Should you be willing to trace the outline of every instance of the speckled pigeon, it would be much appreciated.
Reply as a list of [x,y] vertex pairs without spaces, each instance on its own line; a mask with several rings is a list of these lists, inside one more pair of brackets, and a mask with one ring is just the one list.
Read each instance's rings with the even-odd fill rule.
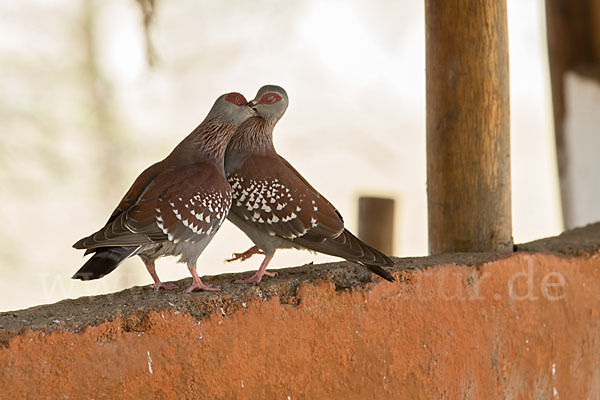
[[272,138],[273,129],[288,107],[288,98],[284,88],[268,85],[259,90],[255,99],[249,103],[258,113],[241,124],[228,145],[225,157],[225,170],[233,191],[233,202],[228,219],[244,232],[256,245],[243,253],[234,253],[234,257],[227,261],[244,260],[255,254],[265,254],[264,259],[258,271],[252,277],[236,282],[241,283],[259,283],[264,274],[272,276],[266,269],[276,250],[282,248],[307,249],[344,258],[362,265],[388,281],[394,280],[391,274],[383,268],[392,266],[394,262],[390,258],[359,240],[345,228],[343,218],[333,205],[315,189],[282,157],[275,150]]
[[112,214],[105,226],[95,233],[82,239],[72,246],[77,249],[87,249],[86,254],[95,253],[74,275],[72,279],[89,280],[101,278],[115,269],[126,258],[139,255],[145,264],[154,281],[154,289],[175,289],[176,284],[165,284],[160,281],[155,270],[155,260],[162,256],[179,256],[178,262],[186,263],[193,278],[193,283],[185,292],[190,292],[197,289],[214,290],[219,288],[203,284],[196,271],[197,259],[220,227],[230,209],[232,192],[224,174],[224,155],[227,144],[238,126],[256,113],[248,105],[244,96],[238,93],[229,93],[219,97],[203,122],[194,130],[163,160],[147,168],[135,181]]

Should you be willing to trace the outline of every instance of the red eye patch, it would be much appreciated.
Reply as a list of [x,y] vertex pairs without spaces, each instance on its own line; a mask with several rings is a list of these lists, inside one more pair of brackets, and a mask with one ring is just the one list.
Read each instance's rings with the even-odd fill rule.
[[264,104],[273,104],[277,102],[282,100],[282,98],[279,94],[275,93],[267,93],[263,95],[259,101],[259,103]]
[[231,93],[230,93],[225,97],[225,101],[227,101],[237,105],[240,106],[247,104],[247,101],[243,95],[239,93],[233,92]]

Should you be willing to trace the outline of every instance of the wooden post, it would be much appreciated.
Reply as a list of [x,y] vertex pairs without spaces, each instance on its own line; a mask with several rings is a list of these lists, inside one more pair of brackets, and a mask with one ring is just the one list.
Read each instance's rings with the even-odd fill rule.
[[600,62],[600,2],[596,0],[546,0],[546,19],[550,75],[552,95],[556,149],[563,217],[565,227],[570,228],[574,227],[574,205],[571,200],[571,189],[568,179],[570,162],[567,156],[567,139],[565,131],[565,74],[582,66]]
[[512,251],[510,151],[509,110],[509,68],[506,0],[473,1],[469,0],[425,0],[426,42],[427,171],[429,247],[430,253],[459,252]]
[[394,217],[394,210],[395,204],[394,199],[373,197],[359,197],[359,225],[358,236],[361,240],[389,256],[393,255]]

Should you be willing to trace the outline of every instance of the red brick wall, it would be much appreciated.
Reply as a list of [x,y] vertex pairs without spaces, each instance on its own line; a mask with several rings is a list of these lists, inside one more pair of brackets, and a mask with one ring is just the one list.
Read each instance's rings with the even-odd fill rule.
[[378,282],[336,290],[331,280],[300,284],[295,296],[263,298],[259,295],[217,304],[210,315],[199,318],[174,310],[142,311],[126,318],[118,317],[75,333],[60,329],[48,333],[33,331],[11,333],[0,351],[0,392],[3,398],[81,398],[110,399],[167,398],[296,399],[339,398],[350,399],[391,398],[430,399],[531,398],[600,399],[600,256],[560,257],[554,255],[518,253],[507,258],[471,267],[447,265],[398,272],[397,283]]

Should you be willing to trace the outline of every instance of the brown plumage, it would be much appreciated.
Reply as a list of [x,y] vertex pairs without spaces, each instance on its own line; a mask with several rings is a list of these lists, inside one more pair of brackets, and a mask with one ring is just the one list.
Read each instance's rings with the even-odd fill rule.
[[253,276],[241,282],[259,282],[266,271],[266,267],[278,248],[304,248],[344,258],[358,263],[387,280],[393,281],[391,274],[382,268],[394,265],[389,257],[362,242],[345,228],[343,218],[333,205],[306,181],[294,167],[276,153],[272,140],[272,133],[275,125],[287,107],[287,95],[282,88],[275,86],[266,86],[260,89],[255,99],[249,103],[257,110],[257,116],[250,118],[241,124],[228,146],[225,159],[225,170],[233,191],[233,204],[228,218],[251,238],[256,246],[244,253],[236,254],[232,260],[245,259],[256,253],[264,253],[265,258],[258,272]]
[[170,289],[177,286],[162,283],[156,274],[154,263],[157,258],[168,255],[179,256],[179,261],[187,264],[193,279],[193,284],[187,291],[198,289],[213,290],[217,288],[203,284],[195,271],[197,259],[224,221],[231,205],[231,189],[224,175],[223,159],[226,147],[232,135],[241,122],[254,114],[241,94],[229,93],[219,98],[204,121],[163,160],[153,165],[140,174],[114,211],[103,228],[93,234],[78,241],[73,247],[94,254],[72,278],[84,280],[97,279],[111,272],[125,259],[134,255],[141,257],[154,281],[154,288]]

